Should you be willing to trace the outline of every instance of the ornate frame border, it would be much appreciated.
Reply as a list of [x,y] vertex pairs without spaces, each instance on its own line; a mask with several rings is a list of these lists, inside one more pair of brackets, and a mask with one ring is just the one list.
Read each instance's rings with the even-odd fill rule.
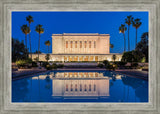
[[[160,58],[159,60],[160,54],[160,46],[158,45],[160,42],[159,36],[160,36],[159,28],[160,26],[160,18],[159,20],[160,14],[160,0],[138,0],[134,1],[126,0],[98,0],[100,1],[92,0],[94,1],[88,0],[67,0],[69,1],[61,0],[5,0],[1,0],[0,3],[0,45],[0,74],[0,113],[16,113],[14,114],[23,113],[31,113],[35,114],[46,113],[118,113],[127,114],[134,113],[138,114],[142,113],[151,114],[151,113],[156,114],[160,113],[160,101],[159,97],[160,93],[160,83],[159,85],[160,77],[157,75],[160,74]],[[53,11],[51,10],[57,11],[149,11],[149,46],[150,44],[149,51],[149,70],[150,68],[149,75],[149,103],[11,103],[11,44],[11,11],[23,11]]]

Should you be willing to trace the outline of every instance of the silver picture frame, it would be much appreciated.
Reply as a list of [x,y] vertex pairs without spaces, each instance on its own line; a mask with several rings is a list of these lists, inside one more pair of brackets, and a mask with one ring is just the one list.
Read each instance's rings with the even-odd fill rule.
[[[45,113],[49,114],[51,113],[66,114],[70,113],[77,114],[81,113],[90,114],[102,113],[113,114],[155,114],[159,114],[160,112],[160,75],[159,77],[160,71],[160,28],[160,0],[100,0],[66,0],[68,1],[62,0],[1,0],[0,3],[0,63],[0,114],[10,114],[8,113],[17,114],[40,114]],[[11,87],[12,78],[11,65],[11,40],[12,36],[11,31],[12,26],[11,21],[11,11],[148,11],[149,13],[149,102],[147,103],[11,103]]]

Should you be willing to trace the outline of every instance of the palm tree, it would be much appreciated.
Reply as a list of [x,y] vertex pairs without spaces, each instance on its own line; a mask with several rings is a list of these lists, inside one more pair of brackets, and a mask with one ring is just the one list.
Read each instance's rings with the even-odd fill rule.
[[45,42],[45,45],[48,46],[48,54],[49,52],[49,46],[51,45],[49,40]]
[[110,44],[110,48],[113,49],[114,47],[114,45],[112,44]]
[[120,24],[122,25],[119,27],[119,32],[122,33],[123,33],[124,37],[124,53],[126,51],[126,47],[125,36],[125,32],[127,29],[124,24]]
[[[29,15],[30,16],[26,17],[26,21],[28,21],[29,25],[29,29],[30,27],[30,25],[33,21],[34,23],[33,17]],[[31,43],[31,39],[30,34],[29,32],[29,36],[30,48],[31,57],[32,59],[32,54]]]
[[128,26],[128,51],[130,51],[130,47],[129,34],[129,30],[130,26],[132,23],[133,18],[131,14],[130,16],[127,16],[126,20],[125,18],[125,22]]
[[27,34],[31,33],[30,32],[30,28],[26,25],[28,24],[21,26],[21,29],[22,31],[25,35],[25,43],[27,49]]
[[112,58],[115,63],[116,57],[117,59],[116,55],[113,55]]
[[142,22],[140,22],[140,19],[136,18],[138,19],[136,19],[133,21],[132,22],[133,27],[136,29],[136,43],[135,48],[137,44],[137,29],[141,26]]
[[39,34],[39,38],[38,49],[38,62],[39,60],[39,55],[40,49],[39,51],[40,47],[40,34],[44,33],[44,28],[43,30],[42,25],[38,24],[36,27],[35,31]]

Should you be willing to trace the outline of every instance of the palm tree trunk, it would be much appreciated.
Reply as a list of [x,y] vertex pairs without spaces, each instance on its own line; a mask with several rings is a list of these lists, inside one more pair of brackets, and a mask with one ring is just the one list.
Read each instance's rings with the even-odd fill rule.
[[47,52],[47,44],[46,46],[46,54]]
[[[32,59],[32,55],[31,44],[31,39],[30,34],[29,32],[29,36],[30,48],[31,59]],[[29,30],[30,28],[30,23],[29,25]]]
[[48,47],[48,54],[49,52],[49,45]]
[[25,35],[25,43],[27,49],[27,35]]
[[39,55],[40,43],[40,35],[39,33],[39,38],[38,49],[38,62],[39,60]]
[[[136,44],[137,46],[137,28],[136,30]],[[134,47],[136,48],[136,46]]]
[[130,47],[129,34],[129,28],[130,26],[128,24],[128,51],[130,51]]
[[125,53],[126,47],[125,36],[125,32],[124,34],[124,51]]

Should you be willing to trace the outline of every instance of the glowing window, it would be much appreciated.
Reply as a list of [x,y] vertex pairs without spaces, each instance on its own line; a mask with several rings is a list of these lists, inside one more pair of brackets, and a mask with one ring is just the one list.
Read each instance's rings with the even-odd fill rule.
[[75,41],[75,48],[77,48],[77,41]]
[[91,48],[91,41],[89,41],[89,48]]
[[66,48],[68,48],[68,41],[66,41]]

